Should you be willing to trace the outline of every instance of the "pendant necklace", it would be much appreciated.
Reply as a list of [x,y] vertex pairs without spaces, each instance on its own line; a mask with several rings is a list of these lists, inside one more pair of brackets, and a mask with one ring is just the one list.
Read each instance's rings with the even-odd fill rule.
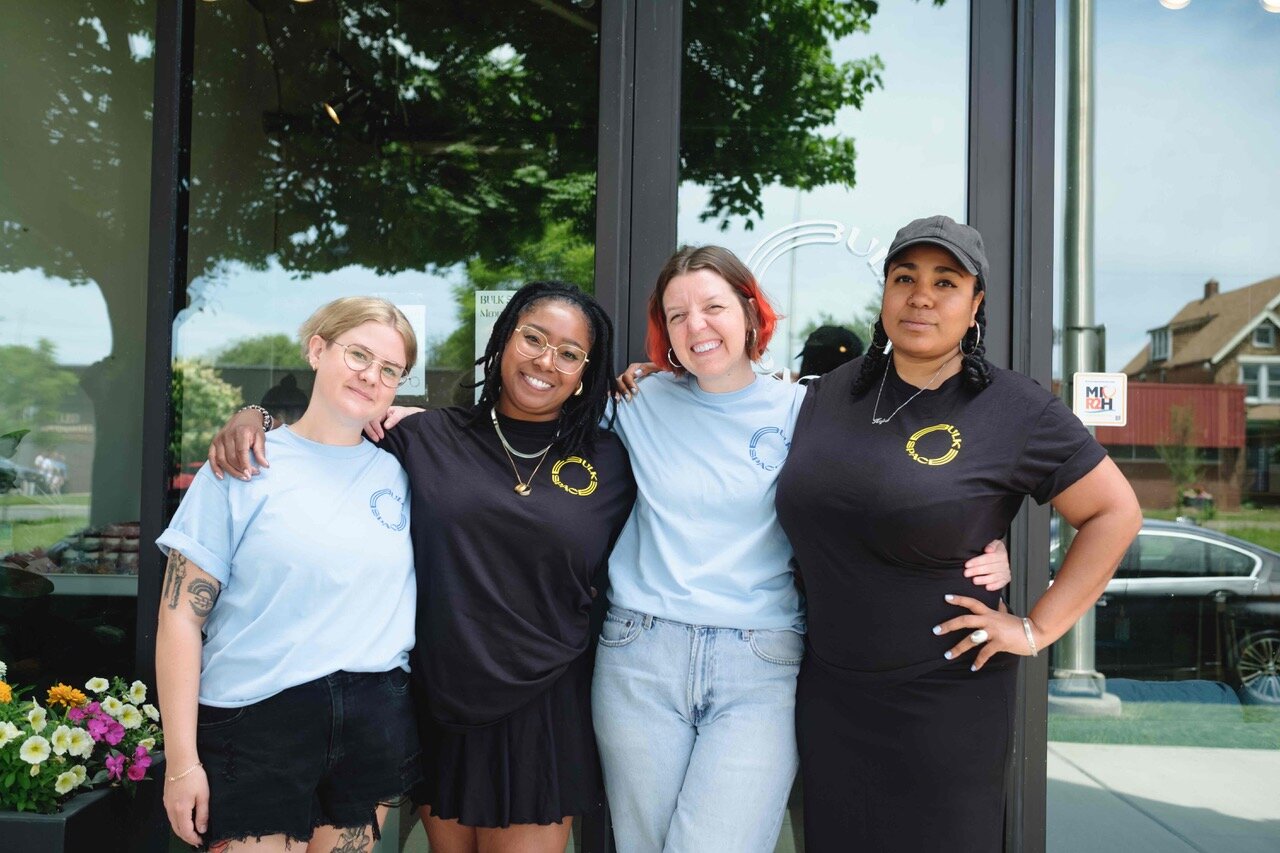
[[[495,409],[491,409],[491,419],[497,435],[510,463],[516,479],[514,490],[520,496],[528,496],[531,492],[531,483],[554,444],[554,437],[552,443],[539,452],[525,453],[515,450],[508,442],[502,432]],[[514,459],[517,456],[524,459],[539,459],[527,480],[522,480]],[[558,439],[558,430],[556,435]]]
[[942,371],[959,353],[943,362],[933,376],[925,386],[918,389],[914,394],[901,404],[889,415],[883,418],[877,418],[878,407],[888,374],[893,365],[886,364],[882,380],[873,409],[872,424],[877,425],[887,424],[900,411],[922,393],[929,388],[938,377]]

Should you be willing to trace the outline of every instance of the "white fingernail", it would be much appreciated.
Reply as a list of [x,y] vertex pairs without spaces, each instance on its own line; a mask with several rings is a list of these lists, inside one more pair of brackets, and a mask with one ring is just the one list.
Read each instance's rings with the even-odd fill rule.
[[937,625],[932,628],[933,634],[938,635],[942,634],[941,626]]
[[977,670],[977,666],[972,664],[970,668],[971,672],[976,672]]
[[953,600],[955,596],[951,594],[946,594],[945,596],[944,594],[944,599],[948,602],[954,601]]
[[948,651],[944,653],[944,658],[948,660],[952,658],[952,651]]

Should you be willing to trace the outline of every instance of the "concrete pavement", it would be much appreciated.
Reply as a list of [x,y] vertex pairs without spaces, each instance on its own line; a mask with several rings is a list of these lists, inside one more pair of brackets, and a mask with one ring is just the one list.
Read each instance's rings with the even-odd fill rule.
[[1280,750],[1118,745],[1050,742],[1048,753],[1048,853],[1277,853],[1280,849]]

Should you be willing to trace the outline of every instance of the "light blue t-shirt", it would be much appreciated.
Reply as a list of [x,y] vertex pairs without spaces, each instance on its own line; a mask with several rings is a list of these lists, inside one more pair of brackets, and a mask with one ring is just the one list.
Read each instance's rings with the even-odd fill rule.
[[173,547],[221,583],[221,592],[205,624],[199,702],[213,706],[236,707],[260,701],[283,690],[338,671],[377,672],[408,667],[408,651],[413,647],[416,588],[408,516],[408,477],[395,458],[366,441],[354,446],[325,445],[304,439],[285,427],[267,434],[267,453],[272,465],[247,482],[229,477],[217,480],[206,465],[200,469],[166,531],[156,542],[166,554]]
[[638,488],[637,502],[609,560],[610,602],[622,607],[689,624],[748,629],[774,629],[800,625],[801,606],[789,562],[793,551],[778,522],[774,506],[777,477],[786,458],[805,387],[762,376],[742,390],[720,394],[703,391],[692,377],[660,373],[644,380],[632,401],[618,404],[615,428],[628,450]]

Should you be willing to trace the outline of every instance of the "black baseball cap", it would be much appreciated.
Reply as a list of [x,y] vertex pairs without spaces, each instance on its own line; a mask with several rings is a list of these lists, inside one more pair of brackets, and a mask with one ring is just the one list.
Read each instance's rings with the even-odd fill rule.
[[959,223],[944,214],[914,220],[899,230],[888,250],[883,270],[887,277],[890,261],[903,250],[911,246],[921,244],[932,244],[945,249],[957,258],[969,274],[977,276],[981,286],[985,288],[989,267],[980,233],[970,226]]

